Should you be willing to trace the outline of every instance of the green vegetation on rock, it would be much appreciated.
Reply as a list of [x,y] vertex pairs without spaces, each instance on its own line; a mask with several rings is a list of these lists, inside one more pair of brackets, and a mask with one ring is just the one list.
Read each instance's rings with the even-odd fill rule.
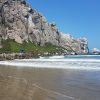
[[18,53],[22,50],[23,50],[27,53],[33,52],[34,53],[38,53],[42,54],[47,52],[51,54],[59,53],[59,54],[64,52],[65,49],[61,47],[53,45],[49,43],[47,43],[43,46],[40,46],[35,44],[31,42],[25,42],[22,44],[20,44],[14,41],[15,40],[8,39],[6,40],[2,40],[2,46],[4,46],[0,49],[0,53],[10,53],[15,52],[13,53]]

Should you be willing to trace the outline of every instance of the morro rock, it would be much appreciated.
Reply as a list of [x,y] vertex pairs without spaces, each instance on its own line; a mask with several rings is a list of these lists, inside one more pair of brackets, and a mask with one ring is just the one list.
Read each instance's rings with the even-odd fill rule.
[[[28,4],[25,0],[0,0],[0,39],[4,39],[4,40],[8,39],[12,39],[16,41],[17,43],[21,43],[21,45],[24,41],[28,42],[31,41],[31,42],[44,47],[45,43],[50,43],[57,46],[61,46],[65,48],[70,51],[71,49],[74,53],[75,52],[78,54],[87,54],[88,52],[88,43],[86,38],[76,39],[75,39],[69,34],[67,34],[60,32],[54,23],[48,23],[47,19],[42,15],[34,9],[29,5]],[[0,47],[2,47],[2,43],[0,43],[1,46]]]

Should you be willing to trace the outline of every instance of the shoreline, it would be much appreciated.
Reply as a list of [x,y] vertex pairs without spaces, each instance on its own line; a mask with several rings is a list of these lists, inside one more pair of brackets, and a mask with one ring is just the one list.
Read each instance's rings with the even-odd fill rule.
[[[100,60],[93,60],[95,59],[91,60],[86,59],[84,60],[76,60],[70,59],[72,60],[62,59],[25,59],[19,60],[21,59],[17,59],[15,60],[1,61],[0,62],[0,66],[13,66],[11,67],[15,66],[19,68],[37,68],[44,69],[42,68],[49,69],[62,69],[69,70],[67,69],[72,70],[78,70],[93,71],[100,71],[100,67],[91,66],[91,62],[93,64],[97,63],[97,66],[99,66]],[[80,63],[82,64],[80,67]],[[88,66],[85,65],[87,64]],[[73,64],[74,62],[74,66]],[[89,62],[89,66],[88,64]]]
[[49,55],[45,55],[47,54],[42,55],[40,54],[26,53],[3,53],[1,54],[0,55],[0,61],[4,61],[11,60],[20,59],[18,60],[23,59],[34,59],[32,58],[37,59],[43,57],[47,57],[60,56],[100,56],[98,53],[98,55],[94,54],[85,54],[73,55],[69,54],[65,55],[63,54],[57,55],[55,54],[51,55],[53,54]]
[[39,55],[37,55],[30,53],[3,53],[1,54],[0,55],[0,61],[10,60],[19,59],[28,59],[35,58],[39,58]]

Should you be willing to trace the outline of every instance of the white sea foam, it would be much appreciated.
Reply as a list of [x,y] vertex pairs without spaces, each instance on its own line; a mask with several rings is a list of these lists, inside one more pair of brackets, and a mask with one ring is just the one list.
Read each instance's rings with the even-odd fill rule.
[[57,59],[64,58],[64,56],[52,56],[48,58],[52,59]]
[[52,62],[53,61],[58,62],[62,61],[63,62],[99,62],[100,64],[100,60],[98,59],[49,59],[44,58],[40,59],[23,59],[21,60],[17,59],[13,61],[22,61],[20,62],[27,61],[35,61],[39,62],[39,61]]
[[43,59],[39,58],[41,59],[24,59],[20,60],[18,59],[11,61],[0,61],[0,65],[6,65],[13,66],[24,67],[28,67],[43,68],[54,68],[67,69],[71,69],[86,70],[100,70],[100,60],[98,59],[57,59],[53,58],[55,59],[51,59],[41,58]]
[[[100,56],[96,56],[96,57],[94,55],[88,55],[84,56],[85,58],[85,59],[78,55],[78,57],[81,57],[77,59],[77,55],[76,57],[75,55],[76,58],[73,58],[71,55],[68,59],[68,56],[64,58],[63,56],[46,57],[44,57],[37,59],[24,59],[20,60],[18,59],[10,61],[0,61],[0,65],[6,65],[13,66],[24,67],[28,67],[43,68],[55,68],[68,69],[72,69],[87,70],[100,70],[100,59],[98,58],[96,58]],[[89,56],[88,58],[85,56]],[[91,57],[92,56],[93,56],[95,57],[92,57],[92,60]]]

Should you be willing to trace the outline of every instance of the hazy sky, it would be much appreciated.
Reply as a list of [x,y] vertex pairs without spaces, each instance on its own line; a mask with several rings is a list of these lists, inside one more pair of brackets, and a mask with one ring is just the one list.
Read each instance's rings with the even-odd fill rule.
[[73,36],[77,38],[78,37],[87,37],[89,44],[90,49],[96,47],[100,49],[100,0],[27,0],[32,6],[34,8],[38,11],[42,13],[45,16],[49,22],[55,22],[57,25],[60,31],[67,33],[69,33]]

